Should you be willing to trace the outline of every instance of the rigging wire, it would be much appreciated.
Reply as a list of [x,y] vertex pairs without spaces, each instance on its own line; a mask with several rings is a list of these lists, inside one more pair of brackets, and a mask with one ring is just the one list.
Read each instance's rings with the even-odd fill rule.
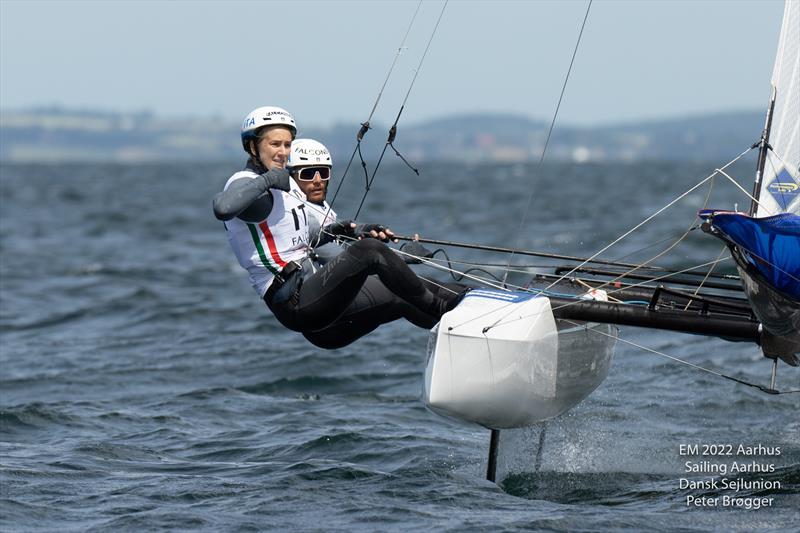
[[[567,255],[523,250],[493,246],[480,245],[468,243],[432,239],[416,238],[398,235],[393,235],[397,240],[412,241],[416,240],[421,243],[450,246],[461,248],[503,253],[514,253],[518,255],[522,255],[579,262],[577,261],[583,261],[611,266],[635,267],[639,265],[632,263],[626,263],[596,259],[590,260],[584,258]],[[668,269],[653,266],[645,268],[650,269],[663,271]]]
[[[695,227],[693,220],[689,227],[676,241],[662,251],[644,262],[641,266],[637,266],[613,279],[609,280],[597,288],[600,289],[622,279],[627,276],[629,276],[644,266],[657,259],[663,256],[680,244],[689,234]],[[704,200],[701,210],[706,208],[714,187],[714,181],[713,176],[709,183],[709,189]]]
[[[630,252],[613,260],[615,262],[629,257],[659,245],[676,238],[676,235],[670,235],[651,244]],[[742,279],[736,274],[718,274],[688,273],[692,275],[703,276],[705,278],[712,277],[721,279],[739,281]],[[659,267],[647,266],[641,267],[646,270],[659,269]],[[691,231],[695,231],[701,228],[700,224],[691,227]]]
[[[400,246],[400,250],[417,264],[422,264],[423,259],[443,265],[447,265],[447,270],[454,281],[458,282],[463,279],[463,274],[474,272],[482,272],[498,283],[502,283],[501,279],[487,269],[493,269],[502,270],[518,274],[532,274],[531,269],[551,269],[555,266],[551,264],[514,264],[509,269],[507,263],[497,263],[457,260],[451,259],[444,249],[440,248],[425,256],[419,256],[405,251],[405,246]],[[703,277],[694,293],[695,297],[705,283],[713,274],[714,264],[708,272],[682,272],[683,275],[695,275]],[[616,282],[620,277],[598,286],[591,286],[587,284],[580,278],[570,278],[572,280],[585,285],[588,289],[601,289],[612,282],[615,288],[621,286]],[[470,268],[459,270],[452,265],[462,265]],[[437,258],[436,254],[444,255],[444,259]],[[510,287],[526,288],[509,284]],[[716,258],[721,259],[722,253]],[[733,277],[731,276],[720,276],[715,277]]]
[[[711,261],[690,267],[674,274],[667,274],[636,283],[631,284],[623,288],[607,291],[607,295],[611,295],[623,290],[644,286],[649,283],[666,279],[677,274],[682,274],[688,271],[699,269],[721,262],[731,260],[730,256],[723,259]],[[450,328],[454,329],[460,327],[489,315],[498,310],[494,310],[467,320]],[[522,320],[538,316],[541,312],[526,315],[522,315],[508,320],[503,324],[508,324],[518,320]],[[524,287],[520,289],[530,292],[548,292],[555,284],[551,284],[542,289],[531,290]],[[575,302],[567,303],[551,309],[554,311],[568,307],[580,302]],[[487,330],[497,325],[497,323],[487,327]],[[499,288],[491,284],[486,284],[497,288]],[[562,276],[559,280],[564,281]],[[512,303],[505,306],[510,307]],[[509,290],[506,287],[502,290]]]
[[401,105],[396,118],[389,131],[388,137],[371,177],[367,180],[364,193],[358,207],[352,220],[357,220],[368,194],[371,188],[388,147],[391,147],[397,156],[401,158],[418,176],[420,172],[408,163],[408,162],[397,150],[393,145],[397,132],[397,125],[399,121],[417,78],[435,35],[436,34],[449,0],[445,0],[438,18],[415,72],[404,99]]
[[[618,243],[649,222],[676,203],[697,189],[706,182],[712,179],[720,169],[716,169],[710,175],[703,179],[662,207],[642,221],[594,254],[592,256],[559,277],[550,284],[546,289],[550,289],[561,281],[567,278],[573,274],[579,269],[589,262],[594,260],[600,255]],[[733,164],[753,149],[751,146],[721,168],[723,169]],[[509,314],[505,314],[488,327],[490,329],[500,324]],[[468,323],[481,317],[476,317],[464,323]],[[511,303],[506,306],[511,308]],[[457,327],[464,324],[462,324],[453,327]]]
[[721,169],[717,169],[715,170],[721,174],[729,180],[747,196],[750,200],[754,202],[760,207],[767,211],[769,215],[775,214],[765,206],[760,203],[760,201],[756,199],[748,192],[733,178],[726,173]]
[[[720,169],[715,169],[714,172],[699,182],[648,217],[594,254],[588,260],[582,264],[577,266],[573,270],[562,275],[562,279],[572,274],[579,268],[583,266],[590,260],[596,259],[600,255],[652,220],[656,217],[694,191],[706,182],[713,179],[717,172],[719,172],[733,164],[752,150],[752,147],[747,149],[730,161]],[[556,284],[559,280],[555,280],[552,285]]]
[[[413,258],[423,264],[432,268],[449,272],[454,271],[469,279],[479,282],[486,286],[505,291],[510,293],[509,287],[526,292],[547,293],[552,286],[545,287],[544,289],[530,289],[532,288],[507,283],[504,285],[496,284],[487,279],[467,274],[439,264],[435,260],[411,254],[402,250],[392,249],[397,254]],[[607,292],[608,296],[624,290],[644,286],[648,283],[659,281],[718,263],[730,260],[730,256],[725,258],[707,262],[681,270],[669,273],[613,290]],[[537,316],[540,313],[535,313],[530,315],[521,316],[508,322]],[[355,242],[359,240],[353,237],[339,236],[343,240]],[[487,315],[482,315],[455,326],[452,328],[458,327]],[[574,302],[553,308],[553,310],[564,308],[579,302]],[[576,295],[566,295],[574,297]],[[555,294],[551,290],[551,294]]]
[[[542,293],[548,292],[552,285],[542,289],[532,289],[528,287],[507,283],[500,285],[500,280],[493,276],[492,277],[497,284],[486,278],[470,275],[465,271],[459,271],[449,266],[440,265],[439,262],[445,262],[444,260],[419,256],[412,254],[400,249],[392,249],[395,253],[412,258],[424,265],[439,270],[458,274],[487,286],[500,290],[510,291],[509,287],[520,291]],[[662,275],[653,277],[636,283],[632,283],[606,292],[611,295],[624,290],[640,287],[646,287],[648,283],[666,280],[675,276],[689,274],[693,271],[730,260],[730,256],[688,267],[682,270],[670,271]],[[357,242],[357,238],[340,235],[335,237],[344,241]],[[483,317],[479,316],[453,327],[458,327]],[[518,317],[518,319],[530,318],[537,314]],[[565,304],[554,309],[554,310],[566,307],[573,304]],[[519,273],[529,273],[520,269]],[[456,261],[451,261],[455,263],[463,263]]]
[[[577,53],[593,0],[589,0],[579,34],[565,78],[554,114],[550,124],[544,146],[537,165],[534,170],[534,180],[538,177],[542,164],[544,160],[562,101]],[[518,248],[522,235],[522,231],[525,226],[528,213],[533,202],[535,187],[531,186],[525,210],[518,229],[514,248]],[[514,254],[512,252],[508,259],[508,263],[510,266]],[[503,281],[507,280],[507,272]]]
[[[696,265],[675,273],[671,273],[635,283],[630,284],[625,287],[616,288],[610,291],[606,291],[607,295],[612,295],[622,291],[638,287],[647,286],[648,283],[664,280],[679,274],[684,274],[689,271],[702,268],[722,262],[730,260],[730,256],[722,259],[719,259]],[[548,292],[552,288],[552,284],[542,289],[531,289],[526,287],[508,284],[509,287],[528,292]],[[530,318],[538,314],[520,316],[518,319],[514,319],[508,322],[520,319]],[[554,311],[574,304],[566,304],[553,308]],[[457,327],[471,321],[452,327]],[[592,289],[599,289],[599,286]]]
[[[337,187],[333,197],[329,205],[328,212],[332,211],[333,205],[346,178],[355,156],[357,152],[360,158],[362,167],[365,173],[365,178],[368,176],[366,164],[361,153],[361,141],[370,128],[370,122],[378,106],[391,75],[400,56],[405,48],[405,43],[412,28],[423,1],[419,0],[418,4],[403,38],[398,48],[382,86],[379,91],[370,113],[365,122],[361,123],[361,128],[358,133],[356,139],[356,144]],[[321,234],[318,232],[315,242],[318,242]]]
[[[668,274],[618,288],[606,292],[609,296],[628,289],[644,286],[655,281],[659,281],[670,278],[674,275],[687,274],[692,269],[697,269],[727,261],[731,258],[730,257],[721,259],[693,266],[678,272]],[[560,296],[576,296],[557,293],[544,289],[533,289],[529,287],[507,283],[505,287],[501,285],[495,285],[488,279],[475,276],[465,276],[491,287],[507,291],[513,289],[525,292],[545,293]],[[394,250],[402,255],[408,256],[417,260],[426,266],[452,273],[454,272],[463,275],[469,272],[469,270],[463,272],[438,264],[444,260],[417,256],[401,250]],[[569,278],[580,283],[584,280],[580,278]],[[493,276],[493,280],[500,283],[500,280]],[[561,309],[567,304],[554,308],[555,309]],[[527,271],[519,270],[520,273],[528,273]],[[593,286],[592,289],[598,288]]]
[[[447,246],[484,251],[503,253],[509,253],[513,252],[518,255],[522,255],[578,262],[594,263],[612,266],[631,267],[629,268],[639,267],[644,270],[654,270],[660,272],[675,272],[667,268],[651,265],[642,266],[635,263],[629,263],[612,260],[591,259],[567,255],[508,248],[450,241],[403,236],[395,234],[393,238],[405,241],[417,241],[421,243]],[[713,275],[722,279],[740,280],[738,276],[726,274]],[[554,265],[514,265],[518,267],[551,267]],[[507,264],[476,263],[476,265],[487,266],[503,266]],[[689,275],[703,276],[703,273],[688,272]],[[672,236],[654,244],[658,244],[676,237]]]
[[665,353],[613,335],[588,327],[584,324],[577,323],[567,319],[560,319],[576,326],[583,327],[598,334],[613,338],[627,344],[654,354],[665,357],[671,360],[688,366],[740,384],[755,388],[765,393],[773,395],[800,393],[800,390],[793,390],[781,391],[746,381],[735,377],[720,373],[715,371],[670,355]]
[[[695,290],[693,294],[695,298],[705,283],[712,273],[717,264],[715,262],[709,269],[706,275],[700,283]],[[720,260],[727,250],[727,245],[723,244],[722,248],[720,252],[717,257],[717,260]],[[684,310],[688,310],[690,306],[694,300],[689,300],[685,306]]]

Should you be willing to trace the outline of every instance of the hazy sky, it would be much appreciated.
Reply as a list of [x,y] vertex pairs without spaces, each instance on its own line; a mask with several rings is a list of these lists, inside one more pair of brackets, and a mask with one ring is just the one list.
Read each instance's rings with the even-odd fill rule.
[[[257,105],[279,105],[291,111],[301,125],[326,126],[336,121],[365,121],[418,5],[418,1],[230,1],[74,1],[0,0],[0,108],[11,109],[48,105],[120,111],[153,111],[162,116],[215,115],[238,120]],[[783,8],[783,1],[594,1],[561,110],[559,123],[586,125],[730,110],[759,110],[765,108]],[[552,116],[588,1],[514,1],[450,0],[401,119],[405,124],[463,111],[506,111],[548,120]],[[373,120],[389,124],[393,122],[444,2],[424,1]]]

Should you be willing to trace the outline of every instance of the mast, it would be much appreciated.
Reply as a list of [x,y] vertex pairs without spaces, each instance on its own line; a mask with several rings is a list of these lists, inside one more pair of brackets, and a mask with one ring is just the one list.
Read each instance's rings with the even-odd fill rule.
[[756,173],[752,195],[753,199],[750,206],[749,213],[751,217],[755,215],[758,208],[758,201],[760,198],[761,187],[767,155],[767,151],[771,148],[769,145],[769,139],[774,111],[776,96],[776,90],[773,85],[765,121],[765,125],[759,143],[759,152]]

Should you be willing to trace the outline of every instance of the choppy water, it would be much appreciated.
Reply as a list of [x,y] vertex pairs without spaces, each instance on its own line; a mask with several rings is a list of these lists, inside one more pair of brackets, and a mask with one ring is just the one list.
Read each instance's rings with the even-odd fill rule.
[[[222,227],[211,215],[210,199],[238,163],[189,167],[177,165],[130,165],[2,166],[0,236],[2,306],[0,310],[0,527],[4,530],[418,530],[550,529],[555,530],[793,530],[800,521],[800,395],[768,396],[620,343],[609,379],[583,405],[548,426],[539,472],[529,469],[537,433],[512,435],[520,453],[504,456],[501,487],[483,480],[488,431],[436,417],[420,404],[426,332],[398,321],[345,349],[325,352],[279,326],[253,292],[229,251]],[[362,220],[387,222],[399,233],[578,254],[593,253],[707,174],[715,165],[640,164],[620,165],[548,166],[531,182],[532,166],[425,165],[420,178],[399,167],[385,168],[369,198]],[[777,471],[743,478],[781,481],[781,489],[745,490],[740,495],[773,497],[771,508],[687,508],[686,495],[717,497],[721,491],[679,489],[685,468],[680,444],[759,444],[781,448],[781,456],[756,458]],[[753,346],[712,339],[624,328],[621,338],[765,384],[770,367]],[[686,230],[704,200],[705,188],[606,255],[616,258]],[[694,233],[661,264],[685,266],[716,258],[720,244]],[[344,217],[352,213],[362,178],[354,173],[336,207]],[[778,383],[785,388],[800,385],[800,371],[782,366]],[[717,183],[714,206],[731,207],[736,193]],[[505,259],[451,249],[451,259],[499,261]],[[521,237],[518,226],[533,182],[536,193]],[[750,175],[750,165],[736,169],[740,176]],[[542,263],[518,257],[515,263]]]

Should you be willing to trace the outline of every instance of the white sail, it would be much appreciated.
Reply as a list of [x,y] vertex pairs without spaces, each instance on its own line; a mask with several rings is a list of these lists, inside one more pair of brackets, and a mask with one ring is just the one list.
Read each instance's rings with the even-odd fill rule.
[[773,149],[768,154],[761,184],[760,203],[755,216],[762,217],[787,212],[800,214],[800,0],[786,0],[785,7],[777,54],[771,81],[775,94],[775,105],[769,142]]

